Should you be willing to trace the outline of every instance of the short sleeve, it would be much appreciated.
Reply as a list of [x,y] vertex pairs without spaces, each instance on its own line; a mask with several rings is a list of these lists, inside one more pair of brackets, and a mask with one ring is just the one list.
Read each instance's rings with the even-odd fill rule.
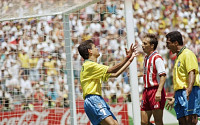
[[185,64],[187,73],[191,72],[190,71],[195,69],[195,72],[198,72],[198,65],[196,56],[191,52],[190,54],[188,53],[189,54],[185,54]]
[[157,58],[155,62],[156,67],[157,71],[157,72],[159,75],[166,74],[164,62],[161,58]]
[[93,78],[102,79],[103,81],[107,81],[110,75],[110,73],[107,73],[107,71],[109,67],[104,65],[98,64],[96,63],[95,67],[94,65],[93,74]]

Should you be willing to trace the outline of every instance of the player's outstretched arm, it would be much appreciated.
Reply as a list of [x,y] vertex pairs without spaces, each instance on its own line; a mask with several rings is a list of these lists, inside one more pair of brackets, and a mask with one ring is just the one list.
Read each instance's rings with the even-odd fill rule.
[[136,52],[137,44],[133,45],[132,43],[129,50],[126,49],[128,48],[125,48],[126,53],[126,57],[123,59],[125,60],[123,60],[119,63],[115,65],[114,66],[109,68],[107,72],[108,73],[117,73],[125,64],[131,57],[134,52]]
[[133,52],[131,56],[127,62],[115,73],[111,73],[110,77],[117,77],[130,65],[134,58],[135,57],[139,54],[138,53],[136,50],[135,52]]

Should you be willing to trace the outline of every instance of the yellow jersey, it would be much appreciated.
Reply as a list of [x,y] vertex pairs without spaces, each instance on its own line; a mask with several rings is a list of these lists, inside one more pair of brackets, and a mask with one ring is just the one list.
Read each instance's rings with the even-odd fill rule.
[[19,59],[21,62],[21,67],[24,68],[29,68],[29,58],[28,54],[23,55],[22,53],[19,53]]
[[184,49],[183,47],[179,53],[174,65],[173,73],[173,77],[174,91],[176,91],[180,89],[188,88],[189,73],[191,70],[195,70],[195,81],[194,86],[200,86],[199,79],[199,75],[198,64],[197,59],[195,55],[191,50],[187,49],[184,46]]
[[104,65],[99,64],[95,62],[88,60],[87,60],[83,63],[82,68],[80,75],[80,79],[81,85],[83,92],[83,97],[85,100],[86,95],[92,94],[95,95],[101,95],[102,93],[102,81],[107,81],[110,75],[110,73],[107,73],[107,71],[109,67]]
[[37,65],[39,59],[37,58],[32,58],[30,59],[29,60],[30,68],[35,68]]
[[57,75],[57,70],[55,66],[56,64],[56,60],[52,60],[49,62],[45,62],[44,65],[47,69],[47,75]]

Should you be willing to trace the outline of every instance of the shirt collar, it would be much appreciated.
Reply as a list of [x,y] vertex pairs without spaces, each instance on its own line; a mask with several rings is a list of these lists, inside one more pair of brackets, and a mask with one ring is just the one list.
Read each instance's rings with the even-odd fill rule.
[[180,51],[179,51],[177,56],[179,56],[183,51],[186,47],[184,45],[183,49],[182,47]]
[[146,56],[146,58],[149,58],[156,53],[158,52],[156,51],[152,52],[149,56]]
[[94,61],[87,59],[84,61],[89,61],[94,62]]

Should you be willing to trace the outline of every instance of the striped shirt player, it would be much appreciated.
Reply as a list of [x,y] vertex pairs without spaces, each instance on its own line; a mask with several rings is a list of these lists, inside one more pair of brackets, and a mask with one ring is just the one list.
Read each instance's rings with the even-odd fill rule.
[[162,97],[160,102],[156,102],[155,99],[155,95],[157,91],[159,85],[158,76],[166,74],[164,62],[162,57],[155,51],[153,53],[148,56],[145,56],[143,65],[144,67],[144,73],[143,77],[144,83],[144,88],[141,105],[141,110],[144,111],[152,110],[157,109],[164,109],[165,101],[165,92],[163,88],[161,95]]

